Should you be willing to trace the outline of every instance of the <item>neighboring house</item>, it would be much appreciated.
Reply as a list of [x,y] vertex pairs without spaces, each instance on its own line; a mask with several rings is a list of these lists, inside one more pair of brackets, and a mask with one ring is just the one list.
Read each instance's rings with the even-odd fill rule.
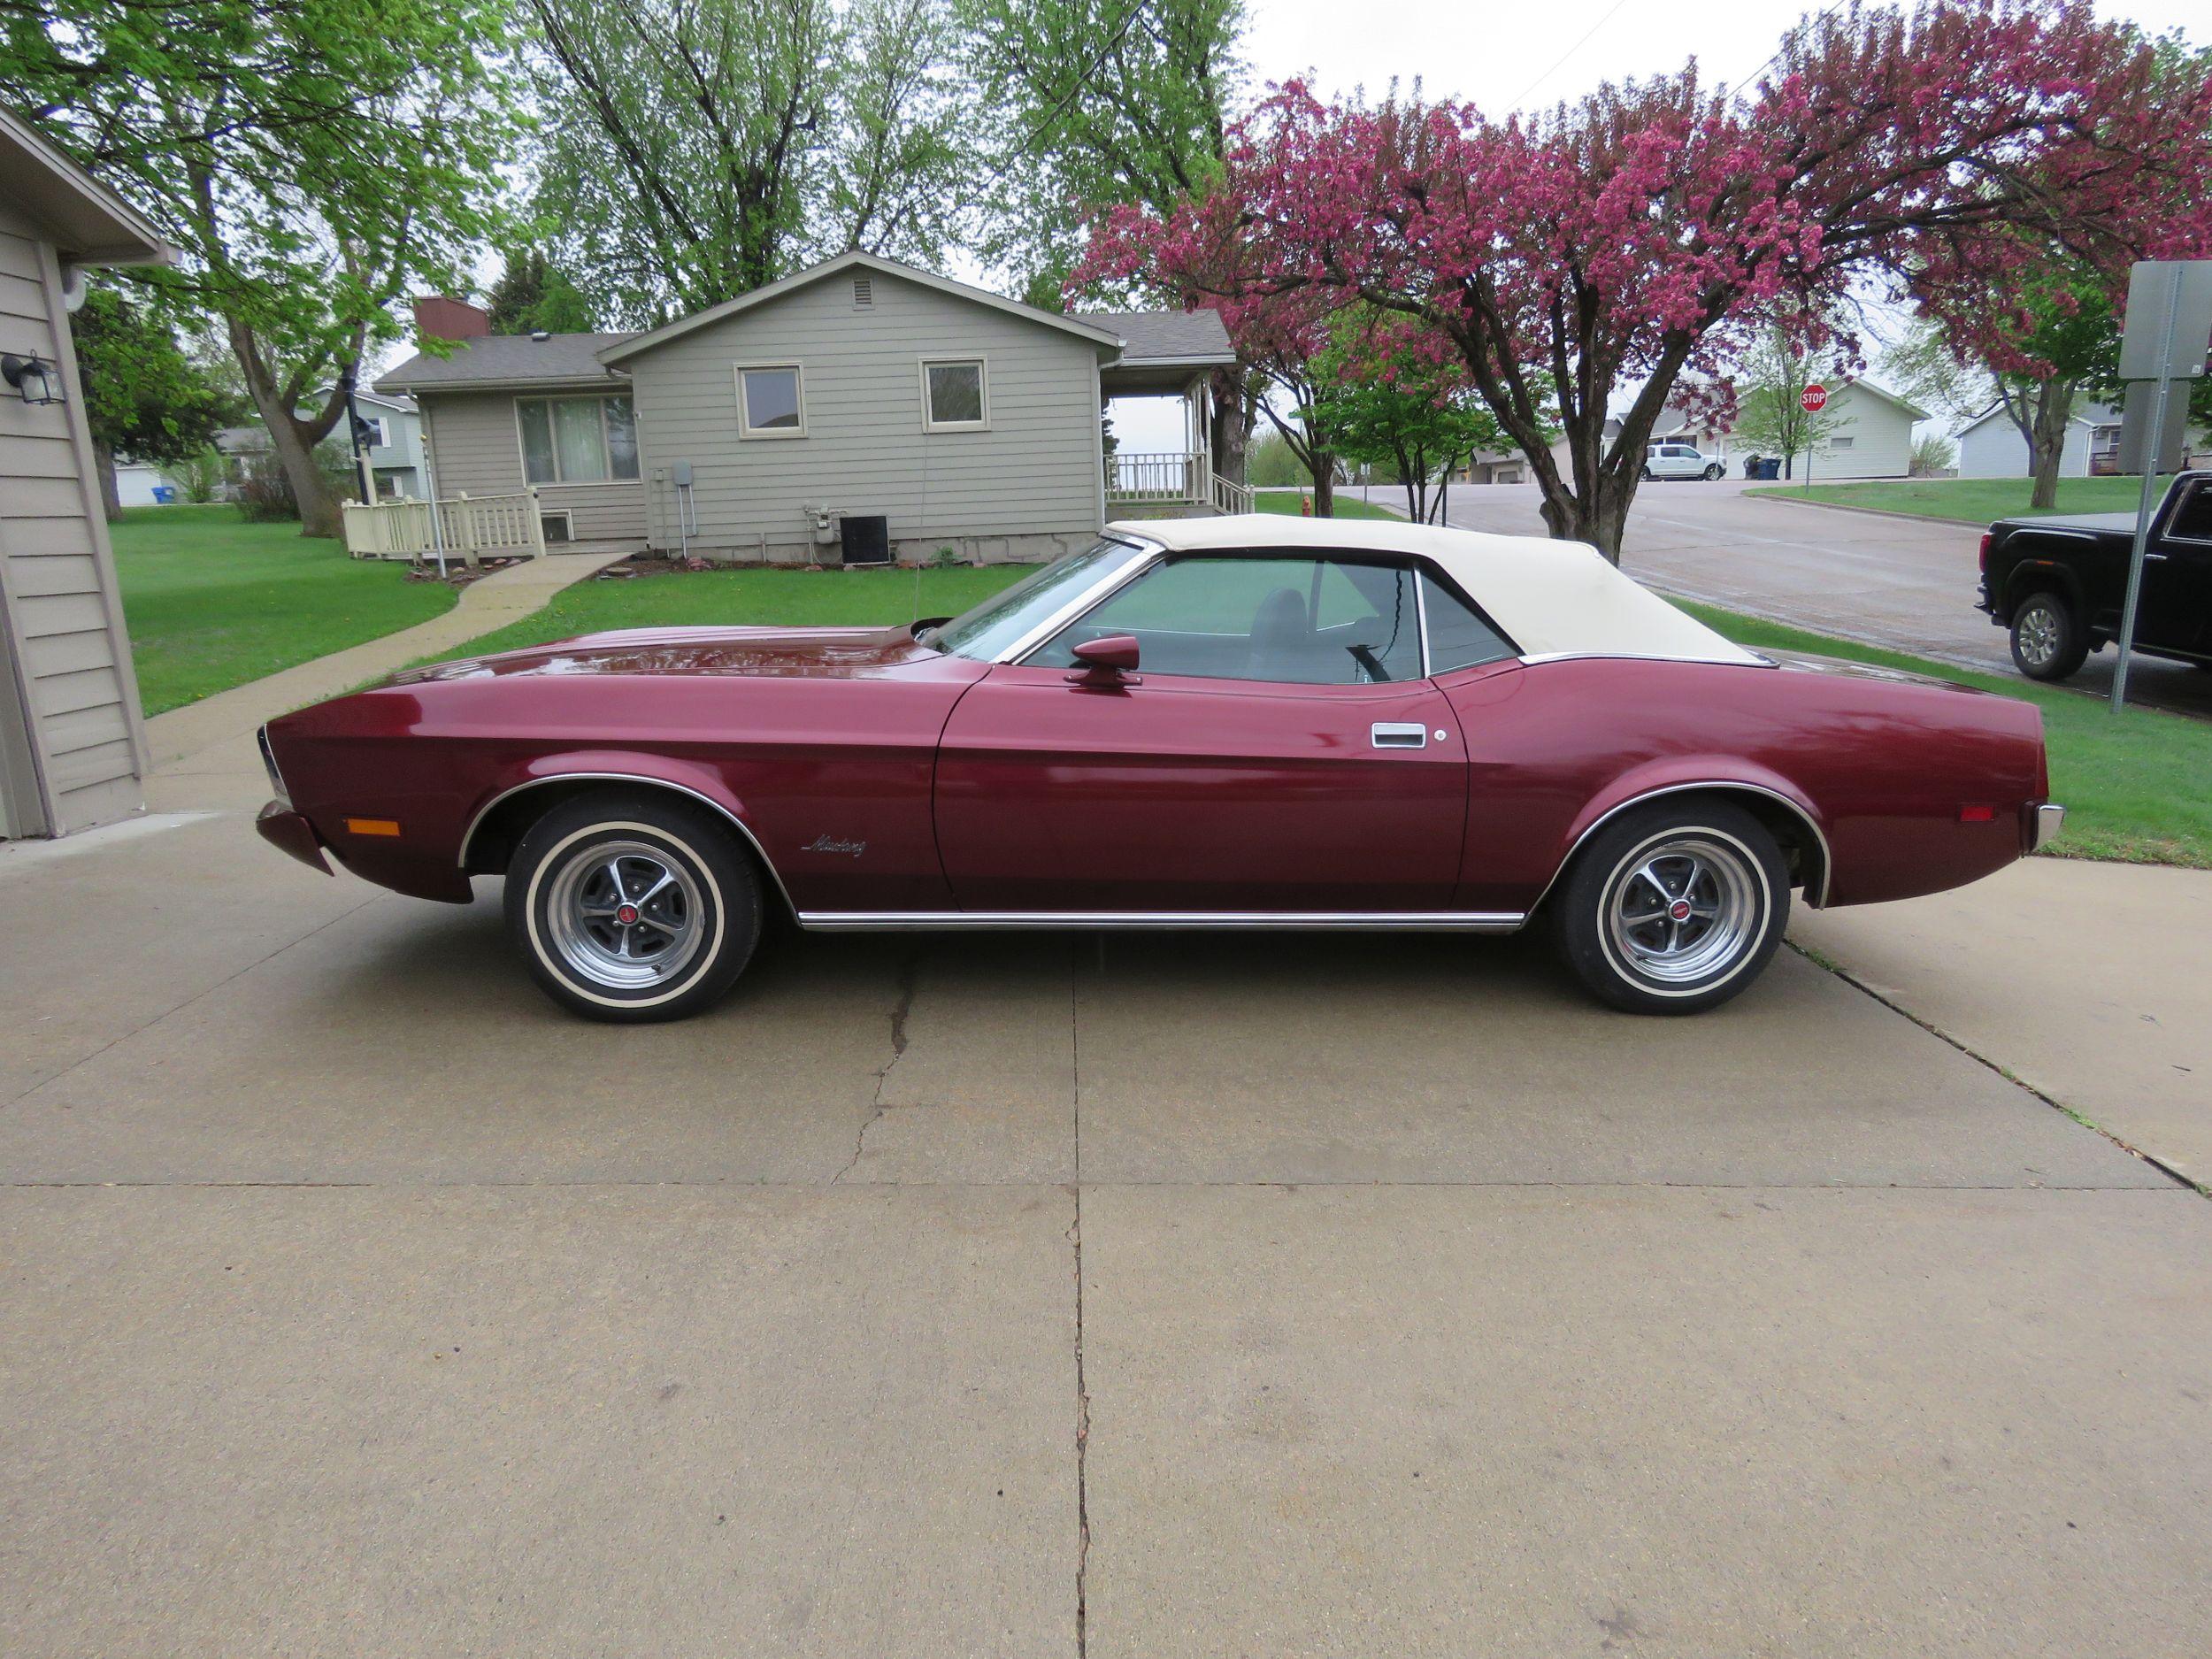
[[[841,519],[882,518],[893,557],[1033,560],[1079,546],[1096,534],[1115,498],[1203,511],[1221,498],[1208,443],[1212,373],[1235,360],[1214,312],[1060,315],[866,254],[849,253],[654,331],[634,334],[492,335],[483,311],[442,297],[418,303],[418,325],[426,336],[460,342],[446,356],[419,353],[378,380],[379,393],[409,395],[420,407],[429,482],[440,499],[535,493],[548,539],[780,562],[836,561]],[[1167,394],[1186,403],[1184,451],[1105,461],[1100,417],[1108,397]]]
[[[370,436],[365,451],[372,471],[375,493],[379,499],[427,498],[423,469],[422,418],[416,403],[410,398],[357,389],[355,396],[357,417]],[[335,435],[344,441],[342,424]]]
[[[2025,478],[2030,471],[2028,441],[2001,403],[1982,412],[1954,435],[1957,449],[1957,475],[1963,478]],[[2061,449],[2059,476],[2081,477],[2116,472],[2120,434],[2120,412],[2101,403],[2082,401],[2074,405]]]
[[0,836],[60,835],[123,817],[141,808],[147,750],[135,680],[66,312],[81,289],[81,268],[165,263],[173,255],[143,218],[4,111],[0,111]]
[[[1856,479],[1901,478],[1909,475],[1915,423],[1930,419],[1928,412],[1864,379],[1842,382],[1832,388],[1824,412],[1831,423],[1830,435],[1816,450],[1809,468],[1814,481]],[[1801,470],[1807,465],[1801,456],[1796,464]]]
[[119,503],[124,508],[149,506],[157,503],[157,488],[174,488],[171,480],[162,468],[153,463],[128,459],[119,457],[113,465]]

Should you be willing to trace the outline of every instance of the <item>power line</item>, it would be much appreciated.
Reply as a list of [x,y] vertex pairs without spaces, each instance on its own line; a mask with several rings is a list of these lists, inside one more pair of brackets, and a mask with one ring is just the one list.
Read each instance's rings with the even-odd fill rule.
[[1508,106],[1506,113],[1510,114],[1539,87],[1550,78],[1621,11],[1627,0],[1616,0],[1614,4],[1555,61],[1517,95]]

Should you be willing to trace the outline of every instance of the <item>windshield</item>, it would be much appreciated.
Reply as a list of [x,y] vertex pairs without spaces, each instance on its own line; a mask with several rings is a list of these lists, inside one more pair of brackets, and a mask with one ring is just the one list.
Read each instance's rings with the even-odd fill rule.
[[941,651],[988,662],[1051,618],[1087,590],[1115,571],[1147,556],[1144,549],[1110,538],[1079,554],[1069,555],[1041,568],[960,616],[918,636],[922,642]]

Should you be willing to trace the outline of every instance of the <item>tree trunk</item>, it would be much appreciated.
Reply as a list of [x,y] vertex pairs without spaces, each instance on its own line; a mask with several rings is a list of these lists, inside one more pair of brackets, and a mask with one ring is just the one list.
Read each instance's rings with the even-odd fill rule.
[[115,459],[111,445],[95,436],[92,444],[100,488],[104,518],[111,524],[119,521],[122,514]]
[[1333,478],[1335,457],[1331,451],[1316,449],[1310,453],[1309,465],[1314,516],[1317,518],[1333,517]]
[[1633,495],[1635,479],[1622,480],[1601,475],[1597,479],[1590,498],[1586,500],[1567,488],[1546,488],[1540,512],[1550,535],[1554,538],[1593,544],[1611,564],[1619,565],[1626,515]]
[[2037,405],[2029,435],[2031,476],[2032,480],[2031,508],[2040,510],[2055,509],[2059,473],[2073,397],[2072,383],[2049,380],[2038,387]]
[[[338,503],[315,461],[313,449],[333,429],[342,409],[342,400],[326,398],[323,413],[310,421],[300,420],[276,384],[275,377],[250,330],[235,319],[228,319],[228,333],[233,352],[241,367],[250,396],[262,419],[300,511],[303,537],[335,538],[342,534],[342,518]],[[353,364],[337,363],[334,380],[357,365],[357,342]]]

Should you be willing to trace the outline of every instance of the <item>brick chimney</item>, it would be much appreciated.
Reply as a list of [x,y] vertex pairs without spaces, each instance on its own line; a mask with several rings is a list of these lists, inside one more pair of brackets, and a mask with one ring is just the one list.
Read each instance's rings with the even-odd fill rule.
[[489,311],[465,300],[443,296],[424,296],[412,301],[418,338],[431,337],[457,341],[485,337],[490,334]]

